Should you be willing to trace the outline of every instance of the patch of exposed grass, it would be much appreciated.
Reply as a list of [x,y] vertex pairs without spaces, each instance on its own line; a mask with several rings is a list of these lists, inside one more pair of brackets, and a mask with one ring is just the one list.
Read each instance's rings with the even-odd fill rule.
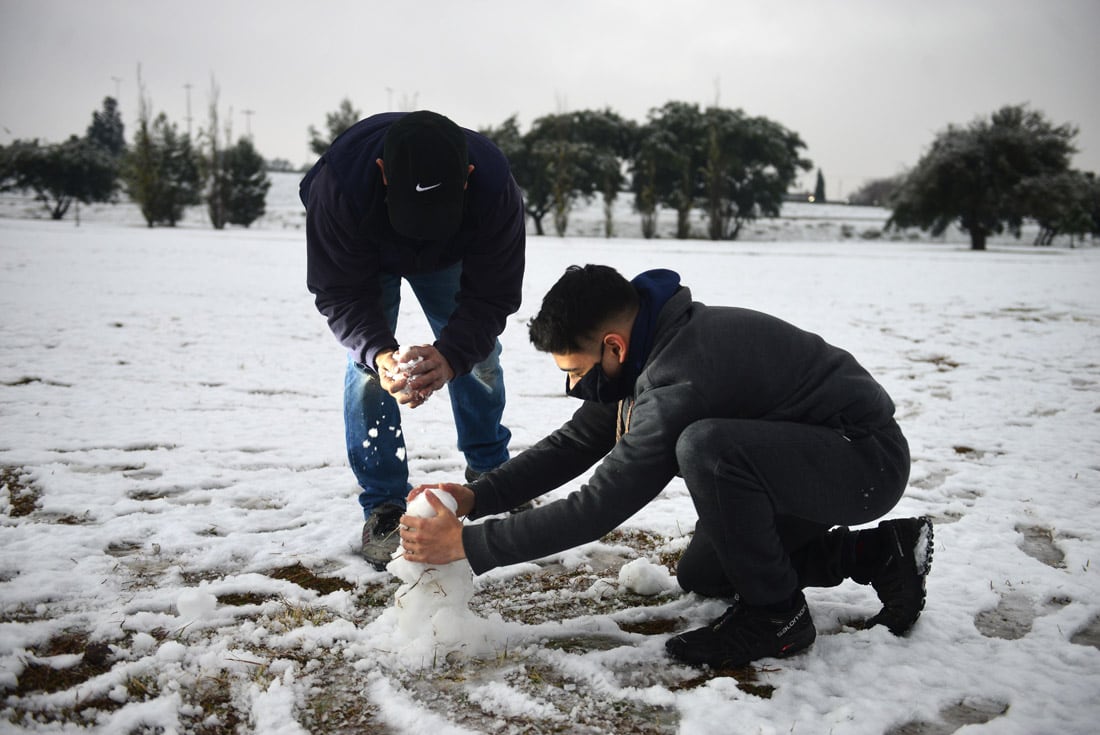
[[197,722],[193,723],[189,731],[197,735],[217,735],[236,732],[246,719],[235,707],[232,698],[232,682],[227,676],[205,677],[198,678],[188,697],[200,708]]
[[275,627],[288,631],[307,626],[321,626],[331,621],[335,616],[327,608],[292,601],[285,598],[280,598],[281,606],[278,612],[268,618]]
[[624,530],[618,529],[606,535],[603,540],[605,543],[626,545],[636,551],[639,555],[656,559],[656,562],[674,573],[679,560],[682,554],[682,550],[668,550],[669,539],[656,533],[637,529]]
[[[438,713],[454,724],[479,732],[510,732],[528,734],[581,735],[601,735],[608,733],[635,735],[665,735],[677,732],[678,719],[676,711],[634,699],[609,698],[551,664],[537,659],[524,659],[521,666],[502,661],[486,669],[484,664],[473,670],[444,668],[430,675],[402,680],[402,685],[421,705]],[[484,709],[469,699],[468,684],[488,680],[498,681],[551,708],[553,712],[539,717],[502,715],[491,708]]]
[[390,582],[381,584],[367,584],[356,597],[357,607],[364,608],[383,608],[387,607],[392,603],[394,595],[399,585],[395,580]]
[[265,572],[266,575],[272,578],[291,582],[303,588],[313,590],[323,595],[340,590],[350,591],[356,588],[354,584],[342,579],[330,577],[320,577],[299,562],[295,564],[278,568]]
[[[642,596],[619,589],[618,574],[620,564],[610,564],[599,573],[594,573],[588,564],[569,569],[554,564],[535,572],[487,584],[480,590],[471,605],[479,615],[498,611],[504,619],[531,625],[584,615],[609,614],[625,609],[660,605],[667,601],[667,595]],[[668,546],[668,539],[658,534],[637,530],[617,530],[603,537],[603,544],[627,546],[641,556],[652,556]],[[675,567],[680,552],[666,552],[667,562],[660,554],[661,563]]]
[[251,592],[246,592],[242,593],[230,593],[216,596],[217,602],[220,604],[238,607],[250,605],[259,605],[270,600],[275,599],[274,595]]
[[41,497],[41,490],[30,478],[30,474],[22,468],[3,464],[0,468],[0,486],[6,489],[9,495],[10,509],[9,513],[11,517],[25,517],[34,512]]
[[678,619],[654,619],[634,622],[618,622],[619,628],[625,632],[630,633],[646,635],[669,635],[675,632],[683,622]]
[[775,690],[775,686],[759,683],[759,673],[769,671],[749,665],[730,669],[709,669],[696,676],[669,687],[671,691],[679,691],[695,689],[717,678],[733,678],[736,682],[738,689],[752,695],[766,699],[770,699]]
[[370,733],[378,735],[398,735],[395,731],[376,720],[379,708],[368,703],[362,693],[368,687],[368,674],[346,666],[338,657],[326,657],[311,673],[318,683],[310,690],[305,707],[300,713],[302,726],[310,732],[332,735],[358,735],[362,733]]
[[56,668],[48,664],[31,661],[27,662],[23,671],[18,677],[14,692],[16,696],[23,696],[32,692],[52,693],[72,688],[110,670],[111,666],[111,649],[104,643],[87,644],[87,634],[80,632],[66,632],[53,638],[35,650],[36,655],[43,657],[82,653],[81,661],[72,667]]

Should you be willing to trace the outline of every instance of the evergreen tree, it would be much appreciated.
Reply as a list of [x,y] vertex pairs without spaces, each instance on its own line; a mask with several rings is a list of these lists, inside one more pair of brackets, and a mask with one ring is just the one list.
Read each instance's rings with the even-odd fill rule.
[[326,115],[326,127],[327,135],[320,133],[312,124],[308,129],[310,138],[309,143],[311,151],[319,156],[326,152],[331,143],[343,132],[361,119],[362,113],[354,107],[349,99],[345,98],[341,101],[337,110]]
[[102,110],[93,112],[93,118],[86,132],[86,140],[98,146],[115,159],[121,159],[125,153],[126,147],[124,135],[124,125],[118,109],[117,101],[111,97],[106,97],[103,102]]
[[139,121],[133,147],[124,168],[124,177],[130,197],[138,204],[149,228],[161,223],[174,227],[182,217],[186,206],[201,203],[201,181],[199,160],[192,147],[190,135],[180,135],[176,126],[161,112],[151,123],[144,111]]
[[162,112],[154,122],[153,128],[155,139],[160,145],[162,168],[164,178],[158,210],[159,221],[174,227],[182,217],[185,207],[201,203],[201,178],[199,157],[193,146],[189,134],[179,134],[176,124],[168,122],[167,118]]
[[271,182],[265,171],[264,161],[248,138],[241,138],[236,145],[226,150],[224,159],[226,202],[225,210],[228,223],[247,227],[265,213],[265,201]]
[[818,204],[822,204],[826,203],[825,183],[822,170],[819,167],[817,174],[816,184],[813,196],[813,203]]

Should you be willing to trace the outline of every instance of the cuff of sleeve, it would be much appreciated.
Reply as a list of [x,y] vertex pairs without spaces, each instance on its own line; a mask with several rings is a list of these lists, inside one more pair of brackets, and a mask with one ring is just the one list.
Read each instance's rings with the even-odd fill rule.
[[472,365],[468,365],[463,362],[460,355],[456,354],[448,344],[438,341],[433,345],[447,361],[454,373],[456,378],[469,373],[472,369]]
[[363,348],[361,356],[362,359],[361,364],[371,371],[377,373],[377,367],[375,361],[378,355],[383,352],[388,352],[397,349],[397,345],[388,346],[373,348],[368,346]]
[[479,575],[497,566],[492,560],[485,534],[485,524],[465,525],[462,532],[463,550],[473,572]]

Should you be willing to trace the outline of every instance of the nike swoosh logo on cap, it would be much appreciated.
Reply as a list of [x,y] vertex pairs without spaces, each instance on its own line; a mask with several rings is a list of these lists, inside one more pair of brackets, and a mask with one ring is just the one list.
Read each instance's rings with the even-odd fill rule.
[[427,186],[423,186],[418,183],[416,184],[415,189],[418,192],[425,192],[439,187],[442,185],[442,181],[438,183],[433,185]]

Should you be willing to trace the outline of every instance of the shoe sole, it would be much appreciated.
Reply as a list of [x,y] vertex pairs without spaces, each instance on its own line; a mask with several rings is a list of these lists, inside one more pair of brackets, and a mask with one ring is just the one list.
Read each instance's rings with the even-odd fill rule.
[[[920,524],[913,548],[916,571],[922,578],[926,577],[930,570],[934,547],[934,531],[932,522],[930,518],[922,516],[918,518]],[[903,552],[905,547],[900,547]]]

